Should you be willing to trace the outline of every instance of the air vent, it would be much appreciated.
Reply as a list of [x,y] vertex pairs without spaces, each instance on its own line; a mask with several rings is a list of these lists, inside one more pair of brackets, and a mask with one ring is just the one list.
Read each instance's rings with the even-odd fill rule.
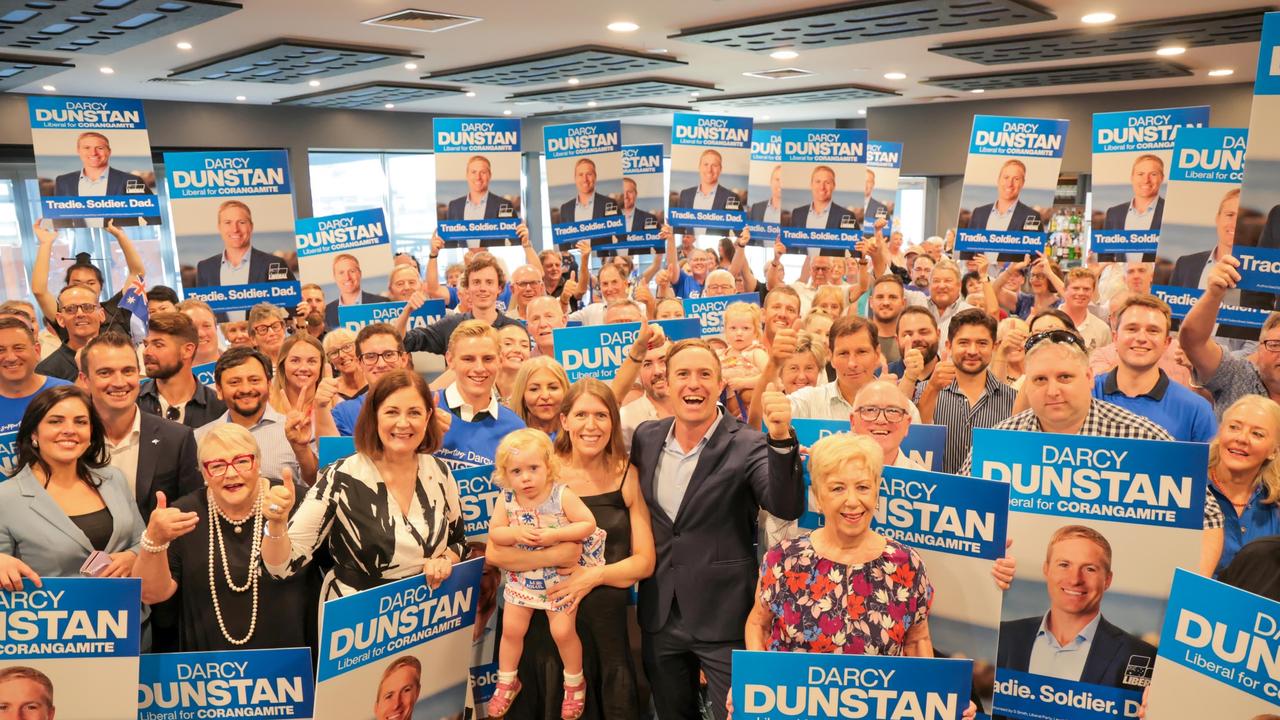
[[798,78],[813,75],[811,71],[795,68],[781,68],[777,69],[748,72],[743,72],[743,76],[774,80]]
[[363,21],[363,24],[406,30],[434,33],[449,30],[481,21],[482,18],[414,9],[407,9],[401,11]]
[[205,81],[201,80],[191,80],[167,78],[152,78],[145,81],[148,83],[182,86],[194,86],[204,84]]

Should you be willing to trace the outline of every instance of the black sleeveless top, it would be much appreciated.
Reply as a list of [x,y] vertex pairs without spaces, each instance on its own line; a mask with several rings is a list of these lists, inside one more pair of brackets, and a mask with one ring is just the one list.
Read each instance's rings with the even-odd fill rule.
[[109,510],[104,506],[102,509],[93,512],[75,516],[69,516],[70,520],[84,533],[93,548],[97,551],[104,551],[110,540],[113,530],[113,520]]

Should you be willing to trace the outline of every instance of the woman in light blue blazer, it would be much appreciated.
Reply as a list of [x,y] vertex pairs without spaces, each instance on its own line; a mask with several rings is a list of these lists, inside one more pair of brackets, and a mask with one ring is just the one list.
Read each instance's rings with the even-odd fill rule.
[[47,389],[32,400],[19,425],[17,471],[0,486],[0,589],[20,589],[23,576],[37,582],[40,577],[78,577],[85,562],[96,551],[105,552],[110,560],[93,574],[98,577],[130,577],[144,525],[132,493],[121,471],[110,466],[104,428],[85,391],[71,384]]

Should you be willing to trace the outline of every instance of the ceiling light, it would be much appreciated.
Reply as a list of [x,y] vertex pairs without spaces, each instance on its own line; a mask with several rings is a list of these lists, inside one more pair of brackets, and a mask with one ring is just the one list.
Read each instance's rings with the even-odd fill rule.
[[394,109],[395,105],[392,103],[385,103],[384,106],[385,109]]
[[597,102],[595,101],[589,101],[586,103],[587,107],[595,107],[597,106]]
[[906,79],[907,75],[901,72],[893,71],[893,72],[884,73],[883,77],[888,80],[902,80]]
[[567,80],[567,84],[572,85],[577,85],[581,82],[580,81],[577,77],[572,77]]
[[192,49],[192,44],[185,41],[177,42],[176,46],[178,49],[186,51]]
[[503,115],[509,116],[512,114],[512,110],[508,109],[503,111]]
[[99,67],[100,73],[109,75],[115,72],[113,68],[105,66]]
[[52,85],[43,85],[42,88],[43,90],[48,92],[52,92],[56,91],[56,87]]
[[650,48],[645,51],[653,54],[667,54],[669,51],[665,48]]
[[1105,12],[1094,12],[1084,15],[1081,19],[1082,22],[1088,24],[1104,24],[1114,21],[1116,17],[1115,13]]
[[860,108],[857,110],[857,114],[861,116],[865,116],[867,114],[867,110],[864,108]]
[[472,98],[476,97],[476,93],[473,91],[469,91],[465,93],[465,97]]
[[985,92],[985,88],[975,88],[970,90],[971,93],[976,94],[981,94]]
[[618,21],[607,24],[607,29],[613,32],[626,33],[637,31],[639,27],[636,23],[628,21]]
[[770,53],[770,57],[777,60],[790,60],[798,57],[798,52],[788,49],[781,49]]
[[404,69],[409,70],[417,70],[419,66],[415,63],[410,62],[403,65]]
[[690,92],[690,97],[696,98],[700,96],[700,92],[698,91],[694,91]]
[[308,83],[310,87],[319,87],[320,85],[321,84],[319,80],[312,80]]
[[1208,75],[1212,77],[1225,77],[1230,76],[1234,74],[1234,70],[1229,68],[1224,68],[1220,69],[1215,69],[1208,72]]
[[1177,56],[1186,53],[1186,48],[1182,46],[1167,46],[1161,48],[1156,51],[1156,54],[1160,56]]
[[240,95],[235,98],[238,101],[243,102],[247,100],[246,96]]

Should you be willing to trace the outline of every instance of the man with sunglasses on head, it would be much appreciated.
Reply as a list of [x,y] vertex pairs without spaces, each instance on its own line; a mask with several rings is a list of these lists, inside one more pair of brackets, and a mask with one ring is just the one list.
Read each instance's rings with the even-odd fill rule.
[[[404,348],[402,337],[395,327],[386,323],[372,323],[361,329],[355,338],[355,352],[367,382],[368,388],[372,389],[377,380],[391,371],[409,367],[410,357]],[[314,400],[314,410],[317,436],[352,436],[361,409],[367,396],[367,392],[343,401],[337,394],[337,378],[329,377],[322,380],[317,388]]]
[[198,332],[193,321],[184,312],[157,313],[148,319],[148,333],[143,343],[142,363],[151,382],[143,383],[136,402],[143,412],[163,417],[193,429],[201,427],[221,417],[228,409],[213,389],[198,382],[192,370],[198,339]]
[[79,375],[76,362],[77,354],[91,340],[98,335],[105,320],[105,315],[96,295],[90,288],[80,285],[68,285],[59,293],[57,301],[57,324],[67,331],[63,345],[36,366],[36,371],[41,374],[73,382]]

